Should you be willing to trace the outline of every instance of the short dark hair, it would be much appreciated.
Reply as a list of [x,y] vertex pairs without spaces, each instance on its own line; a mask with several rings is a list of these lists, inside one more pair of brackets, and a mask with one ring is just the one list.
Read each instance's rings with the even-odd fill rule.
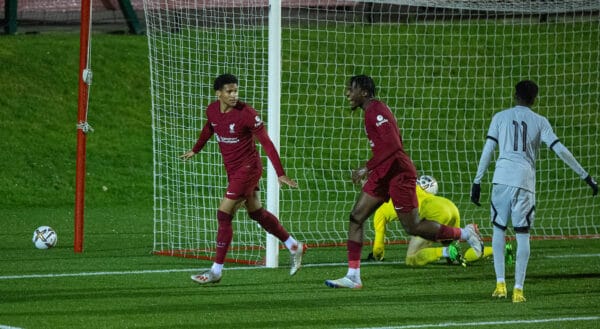
[[238,80],[236,76],[232,74],[227,73],[219,76],[215,79],[213,86],[214,90],[217,91],[221,89],[224,85],[233,83],[238,84]]
[[376,94],[376,89],[375,84],[372,78],[366,75],[357,75],[352,77],[351,77],[349,81],[349,86],[355,86],[367,92],[369,97],[374,97]]
[[537,96],[538,92],[538,87],[534,81],[528,80],[522,80],[516,84],[515,89],[515,93],[516,97],[529,104],[533,104],[534,101]]

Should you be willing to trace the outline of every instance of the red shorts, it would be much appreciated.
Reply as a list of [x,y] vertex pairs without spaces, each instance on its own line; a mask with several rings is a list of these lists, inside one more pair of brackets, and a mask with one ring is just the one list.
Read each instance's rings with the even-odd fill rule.
[[368,179],[362,190],[371,196],[382,199],[384,202],[390,198],[396,209],[396,211],[404,213],[409,212],[418,207],[418,200],[416,194],[416,186],[417,174],[414,167],[408,168],[402,168],[396,160],[391,160],[379,165],[369,173]]
[[237,200],[241,198],[246,198],[252,195],[254,192],[259,190],[258,183],[262,175],[262,162],[258,162],[255,164],[245,165],[228,174],[228,184],[225,197],[232,200]]

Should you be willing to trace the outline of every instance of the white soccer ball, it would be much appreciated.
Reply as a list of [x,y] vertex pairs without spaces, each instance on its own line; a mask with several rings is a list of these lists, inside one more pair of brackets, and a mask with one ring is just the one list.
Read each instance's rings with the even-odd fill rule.
[[40,226],[33,232],[33,236],[32,240],[34,244],[37,249],[48,249],[54,247],[57,243],[57,235],[55,231],[51,227],[47,226]]
[[429,193],[434,195],[437,194],[438,190],[438,184],[435,178],[431,176],[426,175],[422,175],[417,181],[417,184],[425,191]]

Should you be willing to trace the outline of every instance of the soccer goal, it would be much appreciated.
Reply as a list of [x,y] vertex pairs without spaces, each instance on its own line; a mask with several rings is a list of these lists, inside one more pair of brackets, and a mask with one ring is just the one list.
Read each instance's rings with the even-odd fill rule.
[[[490,237],[489,210],[490,170],[481,187],[484,207],[478,208],[469,202],[469,192],[492,114],[512,105],[513,87],[518,80],[529,78],[540,84],[540,97],[534,109],[549,118],[558,136],[591,175],[599,177],[600,127],[600,4],[597,0],[495,1],[434,0],[346,1],[320,0],[242,0],[170,1],[144,0],[149,48],[152,102],[154,159],[154,253],[208,259],[213,257],[216,231],[216,210],[227,182],[215,141],[187,163],[177,157],[192,147],[202,126],[205,106],[215,98],[211,83],[217,75],[228,72],[239,76],[241,97],[260,112],[278,146],[287,174],[299,182],[299,189],[278,188],[271,170],[261,189],[263,199],[290,232],[313,247],[345,244],[348,216],[360,189],[350,182],[350,170],[364,164],[371,154],[364,132],[361,111],[351,112],[344,94],[346,79],[355,74],[373,75],[378,87],[378,96],[388,103],[398,120],[406,148],[421,174],[434,175],[440,185],[440,194],[453,200],[461,211],[463,223],[478,222],[484,237]],[[590,188],[550,151],[543,150],[538,164],[537,219],[532,235],[537,238],[580,238],[599,237],[599,202],[591,197]],[[234,237],[229,261],[264,264],[268,248],[265,233],[241,210],[234,220]],[[399,224],[389,226],[388,242],[406,241],[407,237]],[[366,242],[373,238],[372,221],[367,222]]]

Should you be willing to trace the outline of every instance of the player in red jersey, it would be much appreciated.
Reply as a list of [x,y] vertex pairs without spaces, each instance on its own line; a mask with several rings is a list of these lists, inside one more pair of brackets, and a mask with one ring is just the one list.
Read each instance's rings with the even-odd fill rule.
[[232,220],[238,208],[244,205],[250,217],[260,224],[262,228],[279,239],[292,254],[290,275],[294,275],[300,268],[305,247],[303,243],[297,241],[290,235],[273,214],[263,208],[258,191],[258,182],[262,175],[262,163],[254,139],[258,140],[264,149],[278,176],[279,183],[296,188],[298,183],[286,176],[278,153],[267,132],[262,120],[254,108],[238,100],[238,80],[233,74],[223,74],[216,78],[213,86],[218,99],[207,106],[206,112],[207,120],[194,147],[180,157],[186,161],[201,150],[209,139],[214,135],[218,143],[228,178],[228,186],[217,212],[218,227],[216,257],[210,271],[191,276],[193,280],[201,284],[216,283],[221,280],[224,260],[233,236]]
[[334,280],[325,280],[326,285],[333,288],[362,288],[362,282],[360,278],[360,259],[364,233],[364,222],[386,201],[391,198],[398,217],[407,234],[435,241],[464,239],[468,241],[478,257],[482,254],[483,244],[476,225],[470,224],[463,229],[447,226],[431,220],[419,218],[416,188],[417,172],[410,158],[404,150],[400,133],[395,117],[385,103],[375,98],[375,83],[371,77],[364,75],[351,77],[347,85],[346,94],[353,110],[360,108],[364,110],[365,129],[372,151],[372,158],[362,167],[352,172],[352,181],[357,184],[366,179],[361,192],[350,214],[347,245],[348,263],[348,271],[345,277]]

